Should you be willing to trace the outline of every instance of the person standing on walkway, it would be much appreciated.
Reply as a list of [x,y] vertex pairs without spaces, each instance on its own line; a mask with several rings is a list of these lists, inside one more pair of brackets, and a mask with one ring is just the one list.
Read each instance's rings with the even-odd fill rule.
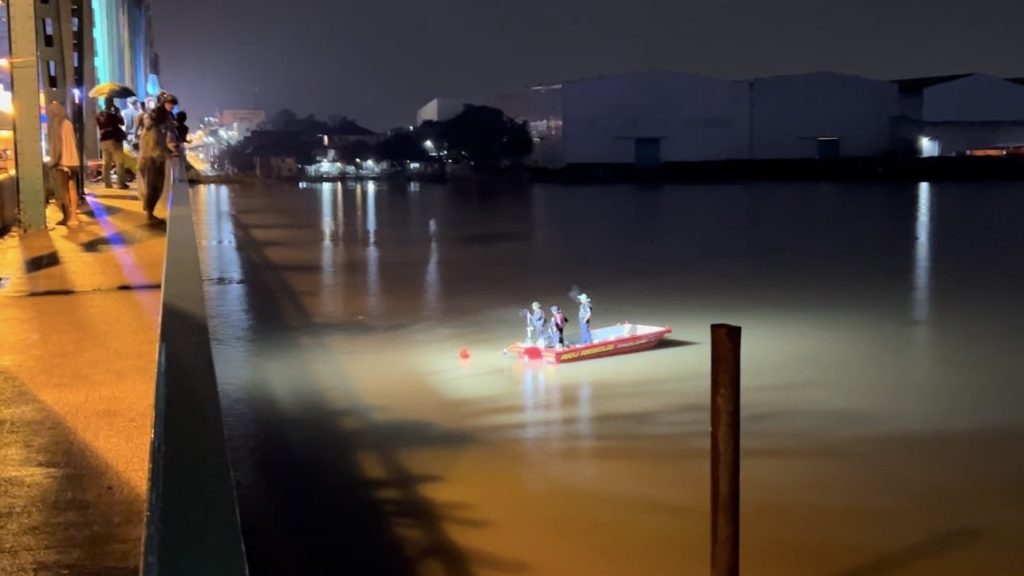
[[189,138],[190,128],[187,124],[188,115],[184,110],[180,110],[175,114],[176,134],[178,144],[183,147],[186,144],[190,143]]
[[127,107],[122,115],[124,119],[124,130],[127,136],[127,141],[133,145],[135,141],[136,129],[137,121],[140,120],[141,106],[137,97],[130,97],[127,102]]
[[591,344],[592,340],[590,330],[590,323],[592,312],[592,307],[590,297],[584,293],[579,295],[578,299],[580,303],[579,312],[579,324],[581,335],[581,344]]
[[169,117],[169,149],[170,153],[165,166],[165,177],[164,181],[163,194],[169,196],[174,182],[179,174],[178,170],[181,165],[181,154],[184,148],[178,143],[177,136],[176,110],[178,107],[178,98],[172,94],[166,92],[162,92],[158,98],[158,107],[162,107],[167,113]]
[[145,99],[145,103],[141,102],[138,107],[138,111],[135,115],[135,150],[138,152],[139,142],[142,138],[142,129],[145,125],[145,116],[156,110],[157,110],[157,99],[152,96]]
[[111,98],[106,98],[104,110],[97,115],[96,120],[100,135],[100,142],[103,160],[102,175],[104,186],[108,188],[113,188],[110,174],[112,165],[116,166],[119,189],[128,189],[125,177],[124,160],[124,142],[126,138],[126,134],[123,128],[125,121],[116,105]]
[[67,117],[66,110],[60,103],[53,101],[47,107],[47,136],[50,159],[49,165],[51,172],[55,198],[62,212],[62,219],[56,224],[67,226],[75,226],[79,224],[78,213],[78,175],[81,165],[80,155],[77,149],[77,140],[73,125]]
[[173,104],[163,103],[144,116],[140,137],[139,161],[140,173],[145,188],[144,207],[149,222],[156,223],[163,221],[155,216],[154,211],[163,193],[167,177],[168,159],[175,144],[174,124],[171,112]]

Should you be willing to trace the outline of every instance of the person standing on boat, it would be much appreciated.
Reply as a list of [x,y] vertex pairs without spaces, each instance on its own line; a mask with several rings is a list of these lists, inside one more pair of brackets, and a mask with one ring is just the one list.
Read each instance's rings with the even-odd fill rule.
[[579,323],[581,335],[580,344],[584,345],[591,344],[592,340],[590,330],[590,323],[592,312],[591,300],[587,294],[585,292],[577,297],[580,303],[579,314]]
[[528,324],[528,340],[532,343],[539,343],[543,342],[545,338],[543,330],[546,318],[540,303],[536,301],[532,303],[532,309],[529,313],[527,318]]
[[550,333],[553,347],[555,344],[559,349],[565,346],[564,338],[564,330],[567,324],[568,320],[558,305],[554,305],[550,308],[552,315],[549,325],[550,327]]

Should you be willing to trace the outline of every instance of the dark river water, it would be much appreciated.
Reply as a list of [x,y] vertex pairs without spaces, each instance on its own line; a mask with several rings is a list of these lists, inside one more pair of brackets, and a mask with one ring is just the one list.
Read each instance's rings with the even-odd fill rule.
[[[709,324],[726,322],[743,326],[743,574],[818,576],[1017,574],[1016,553],[1024,544],[1024,380],[1021,376],[1024,269],[1024,183],[856,184],[766,183],[671,186],[438,185],[354,183],[199,188],[194,201],[215,358],[252,574],[424,574],[657,575],[706,573],[709,554]],[[525,333],[519,311],[535,300],[576,313],[569,292],[575,284],[593,298],[595,327],[623,321],[672,326],[672,341],[650,352],[559,366],[528,365],[502,352]]]

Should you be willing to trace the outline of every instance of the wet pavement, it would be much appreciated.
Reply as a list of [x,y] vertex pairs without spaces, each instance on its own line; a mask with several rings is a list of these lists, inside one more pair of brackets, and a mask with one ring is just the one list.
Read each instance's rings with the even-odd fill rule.
[[[252,574],[706,574],[709,555],[708,324],[725,321],[743,326],[743,572],[754,575],[819,576],[1011,574],[1016,568],[1015,550],[1024,544],[1024,459],[1024,423],[1017,355],[1024,347],[1017,299],[1024,285],[1023,185],[1007,183],[910,185],[751,184],[676,187],[430,186],[371,184],[203,188],[195,196],[197,227],[227,438],[239,492],[241,517]],[[566,293],[576,283],[593,296],[596,325],[624,320],[673,326],[673,341],[655,351],[556,367],[524,364],[501,353],[524,330],[518,311],[535,299],[576,313]]]
[[[138,199],[120,192],[104,191],[89,197],[90,208],[79,228],[69,230],[62,227],[43,232],[0,239],[0,275],[9,279],[0,291],[0,574],[129,575],[138,571],[145,511],[164,241],[163,230],[147,227]],[[51,222],[60,217],[52,206],[49,215]]]

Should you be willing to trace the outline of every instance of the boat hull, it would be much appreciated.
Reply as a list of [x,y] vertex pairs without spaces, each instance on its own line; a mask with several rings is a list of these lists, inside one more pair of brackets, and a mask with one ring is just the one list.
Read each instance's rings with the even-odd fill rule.
[[613,335],[608,338],[600,338],[591,344],[570,346],[561,349],[520,343],[511,344],[508,350],[522,358],[530,360],[542,360],[548,363],[557,364],[601,358],[616,355],[648,350],[654,347],[671,332],[672,328],[626,324],[613,326],[594,331],[595,336],[609,332],[622,332],[622,335]]

